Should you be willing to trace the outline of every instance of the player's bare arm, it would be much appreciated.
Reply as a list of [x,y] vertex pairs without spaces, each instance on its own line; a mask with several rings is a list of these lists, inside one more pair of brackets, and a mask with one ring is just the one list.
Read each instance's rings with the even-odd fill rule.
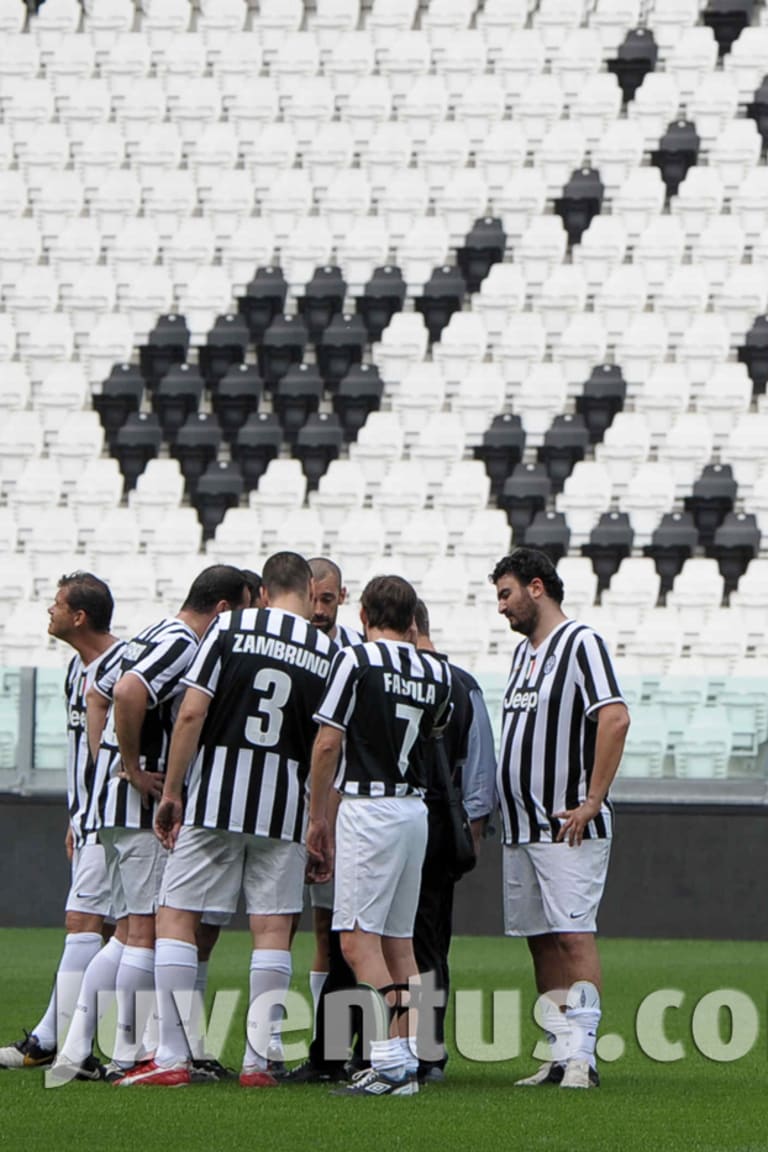
[[198,749],[199,740],[211,700],[210,695],[190,686],[185,693],[173,729],[161,799],[155,816],[154,830],[164,847],[172,850],[178,836],[183,814],[182,792],[187,771]]
[[306,844],[310,862],[310,871],[315,882],[322,883],[331,878],[333,867],[333,838],[331,822],[331,795],[332,785],[342,747],[343,735],[341,730],[330,725],[321,725],[314,743],[310,775],[310,813]]
[[86,697],[86,719],[88,746],[91,756],[95,761],[98,757],[101,740],[111,702],[112,701],[93,685],[89,690]]
[[144,770],[140,762],[140,744],[142,727],[149,703],[149,695],[145,684],[138,676],[128,672],[118,680],[114,690],[113,702],[115,727],[120,753],[122,766],[120,776],[128,781],[142,796],[143,803],[148,806],[151,800],[159,798],[162,791],[163,774]]
[[603,706],[598,713],[594,765],[590,781],[589,792],[583,803],[577,808],[556,813],[557,817],[563,821],[557,837],[558,841],[566,840],[572,846],[580,844],[587,824],[597,816],[618,770],[630,721],[628,711],[624,704],[616,702]]

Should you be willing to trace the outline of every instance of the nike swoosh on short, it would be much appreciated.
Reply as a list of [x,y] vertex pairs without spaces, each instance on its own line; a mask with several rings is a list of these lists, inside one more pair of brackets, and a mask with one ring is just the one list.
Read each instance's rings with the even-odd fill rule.
[[569,914],[570,918],[574,919],[576,918],[580,918],[586,915],[586,912],[582,912],[580,913],[571,913]]

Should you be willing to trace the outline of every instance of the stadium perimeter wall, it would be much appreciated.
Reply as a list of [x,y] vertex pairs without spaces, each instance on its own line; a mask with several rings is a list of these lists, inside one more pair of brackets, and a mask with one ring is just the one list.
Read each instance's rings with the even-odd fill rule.
[[[763,805],[624,803],[617,803],[617,831],[607,889],[601,911],[600,930],[606,936],[659,938],[768,939],[768,914],[765,907],[764,878],[768,873],[768,812]],[[68,883],[68,867],[63,846],[67,812],[63,797],[26,797],[0,793],[0,927],[61,926]],[[502,933],[499,837],[487,842],[478,868],[457,885],[455,932],[490,935]]]

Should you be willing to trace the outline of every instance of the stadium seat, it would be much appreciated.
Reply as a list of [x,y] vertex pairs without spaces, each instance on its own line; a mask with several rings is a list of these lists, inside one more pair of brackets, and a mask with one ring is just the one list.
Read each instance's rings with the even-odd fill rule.
[[554,417],[564,411],[566,402],[566,379],[558,364],[539,364],[528,373],[514,399],[514,411],[521,417],[528,446],[538,447],[543,442],[544,436]]
[[667,435],[659,447],[657,453],[659,461],[666,465],[674,479],[676,496],[681,497],[690,491],[694,479],[704,465],[709,462],[712,453],[713,439],[711,427],[704,417],[695,413],[681,413],[671,426]]
[[698,314],[706,311],[709,294],[709,284],[706,274],[701,268],[691,265],[679,265],[671,269],[668,276],[656,291],[654,302],[654,311],[660,315],[664,322],[671,341],[677,342]]
[[393,541],[391,561],[392,566],[410,574],[413,581],[420,585],[433,563],[442,563],[445,558],[448,540],[447,529],[440,513],[434,510],[423,510],[409,517],[407,529],[400,520],[402,530]]
[[552,484],[545,467],[540,464],[524,463],[520,462],[513,466],[506,478],[501,483],[501,491],[497,495],[498,505],[505,511],[515,542],[523,542],[530,526],[538,514],[547,515],[546,507],[552,491]]
[[350,369],[340,382],[333,396],[333,407],[343,426],[346,440],[354,439],[370,413],[380,408],[384,386],[377,369],[374,365],[360,364]]
[[652,441],[657,442],[662,439],[677,416],[688,410],[690,399],[690,383],[684,368],[678,364],[661,363],[654,368],[635,396],[635,410],[644,418]]
[[694,712],[674,749],[675,776],[682,778],[725,778],[728,773],[728,764],[733,745],[733,737],[726,711],[715,707],[703,707]]
[[562,492],[557,495],[555,503],[557,511],[565,514],[571,533],[571,543],[578,548],[585,544],[601,513],[607,511],[610,505],[612,485],[610,473],[597,462],[582,461],[575,464],[573,471],[565,481]]
[[165,516],[181,506],[184,490],[184,479],[176,459],[156,458],[149,460],[141,474],[137,477],[135,487],[128,494],[129,505],[133,512],[139,528],[141,538],[145,541],[154,537],[156,525],[163,520]]
[[274,538],[282,530],[285,519],[291,512],[301,508],[306,498],[307,482],[299,461],[294,459],[272,459],[259,481],[258,488],[249,492],[249,507],[257,513],[267,543],[266,537]]
[[560,492],[565,480],[571,472],[575,463],[583,459],[589,445],[589,433],[581,415],[567,413],[554,416],[552,423],[545,433],[543,443],[537,448],[537,457],[546,467],[554,492]]
[[244,478],[246,489],[250,490],[256,487],[271,461],[275,460],[280,450],[283,440],[283,430],[276,413],[253,412],[238,430],[230,448],[233,459],[238,461]]
[[483,434],[480,444],[472,446],[475,458],[483,461],[491,483],[491,489],[494,495],[498,496],[506,479],[521,462],[525,443],[525,435],[520,416],[508,413],[497,415]]

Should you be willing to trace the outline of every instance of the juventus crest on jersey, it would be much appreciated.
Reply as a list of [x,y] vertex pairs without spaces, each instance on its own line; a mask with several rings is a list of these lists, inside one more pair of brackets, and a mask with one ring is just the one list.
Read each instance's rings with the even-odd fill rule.
[[426,784],[424,742],[447,710],[451,687],[450,671],[447,662],[404,642],[378,640],[342,649],[335,657],[324,697],[316,715],[317,721],[343,729],[345,737],[336,787],[345,795],[378,796],[401,796],[423,792]]
[[79,655],[74,656],[68,666],[65,681],[65,697],[67,709],[67,782],[68,808],[75,846],[80,847],[89,840],[95,839],[95,833],[88,834],[85,830],[86,816],[93,797],[95,765],[88,748],[86,721],[86,700],[88,691],[97,678],[110,675],[112,670],[119,665],[124,647],[123,641],[117,641],[100,656],[86,666]]
[[[189,667],[200,642],[196,633],[179,618],[165,619],[145,629],[126,644],[120,662],[94,681],[95,689],[111,699],[116,682],[125,674],[137,675],[146,687],[149,703],[140,735],[140,753],[146,770],[163,772],[173,723],[183,690],[182,677]],[[89,828],[107,827],[152,828],[153,809],[143,805],[139,792],[118,775],[120,768],[120,756],[112,709],[107,720],[97,761],[95,793],[87,819]]]
[[[516,647],[503,705],[503,725],[497,780],[506,844],[555,841],[560,825],[554,813],[577,807],[586,796],[594,760],[597,711],[605,704],[624,701],[603,639],[588,627],[568,619],[556,628],[537,650],[526,639]],[[612,810],[609,802],[604,803],[600,814],[586,827],[585,837],[609,838],[612,832]]]
[[336,645],[323,633],[297,615],[277,608],[247,609],[224,613],[209,628],[184,683],[213,697],[200,738],[200,748],[189,775],[184,824],[260,835],[277,839],[299,841],[303,836],[306,782],[316,727],[312,717],[322,694]]

